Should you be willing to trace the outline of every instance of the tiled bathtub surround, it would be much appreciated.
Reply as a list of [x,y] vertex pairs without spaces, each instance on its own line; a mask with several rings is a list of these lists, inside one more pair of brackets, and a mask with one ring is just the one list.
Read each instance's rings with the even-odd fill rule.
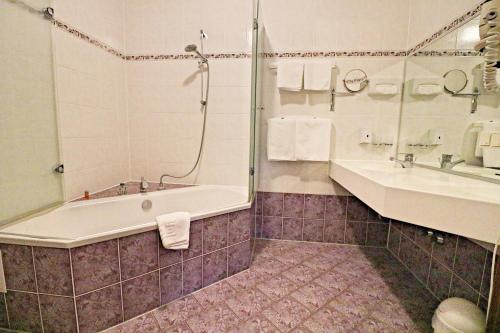
[[380,216],[359,200],[353,196],[320,195],[288,193],[258,192],[254,210],[255,216],[255,237],[266,239],[279,239],[362,245],[385,247],[389,227],[388,220]]
[[8,293],[0,298],[0,327],[36,332],[52,332],[77,332],[77,324],[80,333],[100,331],[146,312],[241,271],[249,267],[251,256],[250,229],[250,209],[191,222],[190,249],[181,251],[166,250],[162,247],[156,230],[71,249],[62,249],[0,244],[5,270]]
[[480,306],[485,311],[489,292],[492,258],[492,252],[463,237],[444,232],[444,245],[433,243],[426,235],[426,229],[410,224],[395,221],[391,221],[388,248],[440,301],[453,296],[465,298]]

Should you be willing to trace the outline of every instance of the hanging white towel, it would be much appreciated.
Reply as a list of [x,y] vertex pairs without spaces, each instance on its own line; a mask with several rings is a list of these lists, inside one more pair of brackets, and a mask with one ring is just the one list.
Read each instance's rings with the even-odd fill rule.
[[306,63],[304,67],[304,89],[314,91],[329,91],[331,88],[331,76],[332,64],[328,62],[313,62],[309,63]]
[[329,161],[330,152],[331,128],[331,121],[328,119],[324,119],[308,117],[296,118],[296,137],[295,154],[297,160],[308,161],[316,161],[325,162]]
[[190,215],[188,212],[177,212],[158,216],[156,219],[163,247],[167,249],[178,250],[183,249],[187,249],[189,246]]
[[288,91],[301,91],[303,86],[303,82],[304,64],[299,62],[279,62],[277,65],[277,85],[278,89]]
[[268,120],[268,127],[267,150],[268,160],[273,161],[295,161],[296,122],[295,118],[272,118]]

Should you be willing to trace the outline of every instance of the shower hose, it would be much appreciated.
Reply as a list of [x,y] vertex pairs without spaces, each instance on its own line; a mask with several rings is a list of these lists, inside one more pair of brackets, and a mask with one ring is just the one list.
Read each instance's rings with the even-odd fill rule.
[[[201,71],[201,76],[202,94],[201,103],[203,110],[203,121],[201,137],[199,148],[196,160],[194,164],[190,170],[184,174],[178,175],[164,174],[162,177],[164,176],[178,179],[187,177],[195,171],[200,162],[202,154],[205,137],[206,127],[207,113],[209,90],[210,74],[210,70],[209,66],[208,61],[201,61],[200,65]],[[203,65],[206,65],[207,73],[207,79],[205,91],[205,96],[203,96]]]

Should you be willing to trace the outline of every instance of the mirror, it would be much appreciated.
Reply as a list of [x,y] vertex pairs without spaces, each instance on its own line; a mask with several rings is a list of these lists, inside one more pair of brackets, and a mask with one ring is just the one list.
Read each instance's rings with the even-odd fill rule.
[[476,18],[449,32],[441,38],[412,54],[406,58],[405,80],[398,147],[398,154],[414,153],[417,165],[433,168],[438,171],[448,172],[500,183],[500,115],[500,95],[486,92],[483,86],[483,72],[484,56],[473,48],[479,41],[479,18]]
[[368,86],[368,79],[367,75],[363,70],[359,69],[354,69],[347,72],[343,80],[344,86],[347,91],[351,93],[355,93],[360,92]]
[[457,94],[464,90],[467,85],[468,81],[467,74],[462,70],[458,69],[454,69],[445,73],[443,77],[444,79],[444,88],[447,93],[453,94]]

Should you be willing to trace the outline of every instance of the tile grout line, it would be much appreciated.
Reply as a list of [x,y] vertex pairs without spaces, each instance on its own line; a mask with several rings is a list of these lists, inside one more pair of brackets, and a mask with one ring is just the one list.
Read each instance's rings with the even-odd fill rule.
[[452,261],[452,265],[451,269],[452,275],[450,281],[448,293],[448,297],[451,293],[452,288],[455,272],[455,263],[458,250],[458,245],[459,239],[457,236],[456,240],[454,252]]
[[7,322],[9,329],[11,328],[10,321],[9,313],[8,308],[6,296],[6,293],[3,293],[2,298],[3,296],[6,311],[7,321]]
[[70,264],[70,270],[72,286],[72,291],[73,297],[72,295],[74,305],[76,321],[77,331],[77,333],[80,331],[78,314],[78,310],[76,302],[76,297],[75,282],[73,268],[73,261],[71,251],[71,249],[68,249]]
[[117,241],[117,249],[118,261],[119,277],[120,293],[121,302],[122,322],[126,321],[125,320],[124,308],[123,297],[122,271],[121,268],[121,261],[120,242],[120,238],[118,238]]
[[34,247],[32,246],[30,246],[31,250],[31,254],[32,258],[33,269],[35,281],[36,292],[38,303],[39,316],[42,330],[42,333],[44,333],[43,317],[42,314],[40,298],[39,291],[37,276],[36,269],[35,258],[34,251]]
[[[158,275],[159,301],[160,307],[162,303],[161,283],[161,272],[160,253],[160,248],[161,238],[157,235],[156,234],[157,246],[157,255],[158,271]],[[181,262],[182,260],[182,249],[181,251]],[[182,278],[181,276],[181,280],[182,282]]]
[[[479,289],[479,295],[482,296],[481,291],[482,293],[483,286],[486,270],[487,263],[489,254],[487,250],[486,249],[486,254],[485,259],[483,265],[483,271],[481,275],[481,281]],[[481,298],[482,297],[479,297],[478,301],[478,305]]]

